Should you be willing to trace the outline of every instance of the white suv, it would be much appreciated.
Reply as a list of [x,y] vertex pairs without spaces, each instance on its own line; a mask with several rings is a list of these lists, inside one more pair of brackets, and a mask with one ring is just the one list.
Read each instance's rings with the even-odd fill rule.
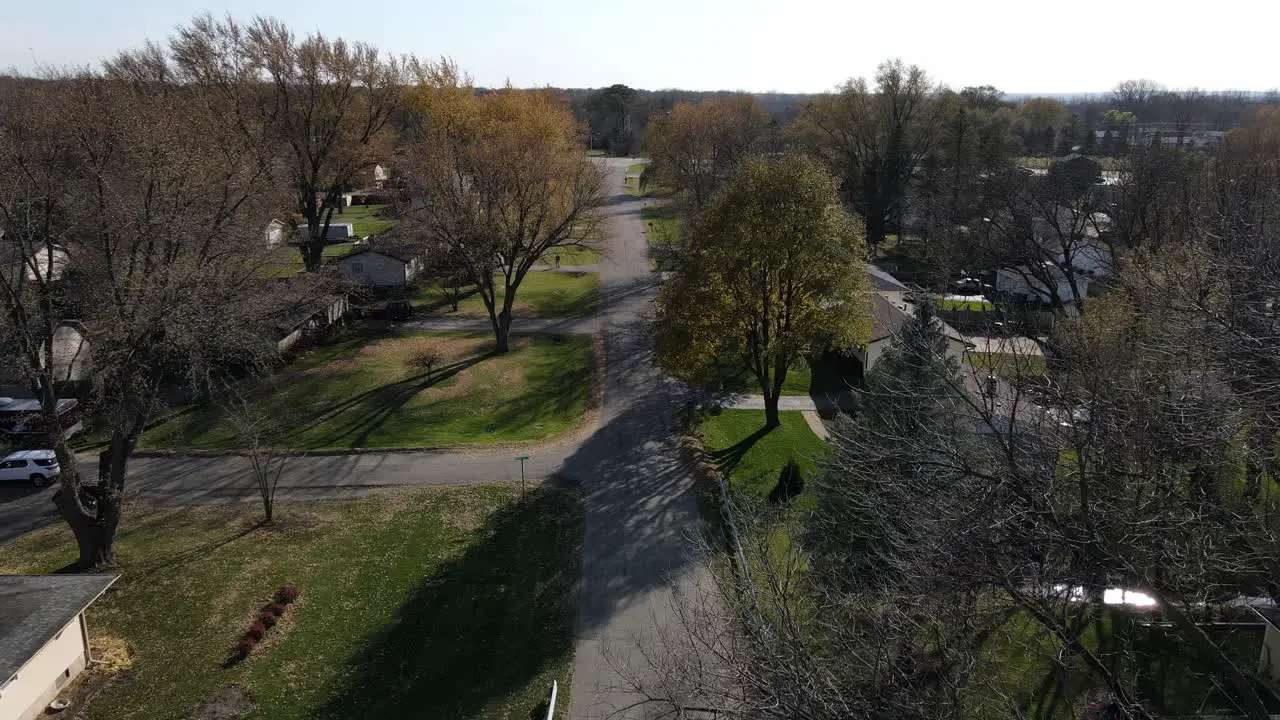
[[12,453],[0,461],[0,481],[17,480],[29,481],[37,486],[44,486],[56,480],[60,469],[54,452],[50,450],[27,450]]

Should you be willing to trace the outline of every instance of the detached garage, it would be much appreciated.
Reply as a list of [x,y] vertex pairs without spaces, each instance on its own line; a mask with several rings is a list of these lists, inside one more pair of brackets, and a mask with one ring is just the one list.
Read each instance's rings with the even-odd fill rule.
[[43,714],[46,707],[87,666],[90,659],[85,610],[119,578],[115,575],[0,575],[0,718],[7,720],[31,720]]

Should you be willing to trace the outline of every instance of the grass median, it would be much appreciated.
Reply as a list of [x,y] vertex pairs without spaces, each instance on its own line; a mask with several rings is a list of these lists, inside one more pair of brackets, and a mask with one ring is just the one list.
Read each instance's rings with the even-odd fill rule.
[[[87,612],[92,643],[111,640],[129,647],[133,667],[103,685],[88,704],[78,703],[79,718],[157,720],[242,716],[212,714],[211,701],[235,685],[252,706],[252,717],[290,720],[371,717],[531,718],[555,678],[566,708],[573,651],[574,589],[580,565],[581,509],[577,496],[540,486],[523,498],[518,487],[496,486],[406,491],[356,501],[280,507],[274,525],[258,526],[259,510],[253,506],[221,505],[179,510],[130,510],[118,542],[120,581]],[[59,525],[0,548],[0,566],[5,572],[49,573],[77,559],[71,534]],[[296,584],[300,597],[246,662],[224,668],[230,649],[264,603],[285,583]]]
[[[494,355],[490,336],[480,335],[416,333],[399,336],[364,335],[310,351],[255,390],[255,406],[278,422],[266,440],[272,446],[305,450],[442,446],[540,440],[574,428],[583,418],[593,382],[592,352],[589,338],[553,336],[516,336],[509,354]],[[215,402],[178,416],[147,432],[142,439],[142,449],[234,449],[243,445],[227,412]],[[429,372],[422,359],[429,353],[438,357]]]

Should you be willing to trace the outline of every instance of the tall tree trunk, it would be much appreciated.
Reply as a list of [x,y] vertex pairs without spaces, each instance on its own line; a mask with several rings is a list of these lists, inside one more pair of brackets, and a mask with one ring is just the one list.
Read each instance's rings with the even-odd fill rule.
[[509,340],[511,321],[511,312],[509,308],[504,306],[492,320],[495,333],[495,352],[502,354],[509,351]]
[[772,429],[780,426],[779,401],[779,394],[771,392],[767,392],[764,396],[765,412],[765,428]]

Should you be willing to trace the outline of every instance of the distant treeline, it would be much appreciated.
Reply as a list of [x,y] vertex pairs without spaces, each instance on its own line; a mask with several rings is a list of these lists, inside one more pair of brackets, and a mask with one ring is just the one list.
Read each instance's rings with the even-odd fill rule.
[[[1063,109],[1061,125],[1075,128],[1079,143],[1092,143],[1089,131],[1105,129],[1114,123],[1115,115],[1107,116],[1108,111],[1131,113],[1130,122],[1173,125],[1203,129],[1226,130],[1244,125],[1257,107],[1280,106],[1280,92],[1169,90],[1150,80],[1132,80],[1119,83],[1111,92],[1095,94],[1004,94],[994,87],[966,88],[960,91],[994,96],[1011,109],[1035,100]],[[710,98],[748,94],[766,110],[770,119],[779,126],[787,125],[819,94],[777,93],[745,93],[728,91],[642,90],[619,84],[597,89],[563,88],[576,116],[588,126],[590,147],[617,155],[638,154],[643,148],[645,133],[651,118],[668,115],[679,102],[698,103]],[[1050,143],[1031,142],[1026,150],[1033,155],[1048,151]]]

